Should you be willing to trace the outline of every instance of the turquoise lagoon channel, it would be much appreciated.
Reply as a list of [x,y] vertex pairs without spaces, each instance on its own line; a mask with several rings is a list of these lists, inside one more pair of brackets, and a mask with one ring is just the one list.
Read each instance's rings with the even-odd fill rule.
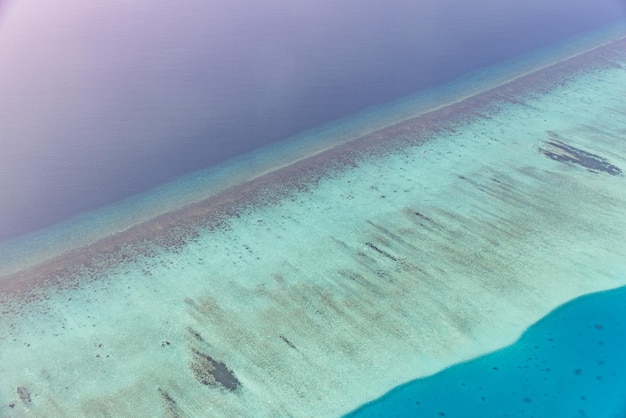
[[456,365],[432,376],[412,381],[395,389],[378,399],[345,416],[354,418],[391,417],[578,417],[595,417],[616,418],[626,416],[626,286],[618,289],[583,296],[558,308],[531,327],[511,346],[462,364]]

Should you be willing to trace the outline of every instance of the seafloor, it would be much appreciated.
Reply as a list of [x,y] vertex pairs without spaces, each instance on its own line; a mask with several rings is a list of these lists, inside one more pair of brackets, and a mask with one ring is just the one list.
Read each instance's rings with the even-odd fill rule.
[[615,38],[600,46],[468,97],[391,125],[264,174],[205,199],[0,278],[0,416],[338,416],[403,383],[513,343],[528,327],[558,306],[582,294],[626,285],[626,142],[626,39]]

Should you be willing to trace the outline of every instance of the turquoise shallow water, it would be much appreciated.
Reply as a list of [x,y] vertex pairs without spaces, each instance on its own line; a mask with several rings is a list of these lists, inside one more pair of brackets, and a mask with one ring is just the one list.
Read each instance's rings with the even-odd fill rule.
[[379,399],[347,415],[354,418],[389,417],[612,417],[622,417],[626,415],[626,313],[626,286],[615,290],[584,296],[558,308],[526,331],[519,340],[511,346],[471,361],[451,367],[435,375],[408,383],[391,391]]

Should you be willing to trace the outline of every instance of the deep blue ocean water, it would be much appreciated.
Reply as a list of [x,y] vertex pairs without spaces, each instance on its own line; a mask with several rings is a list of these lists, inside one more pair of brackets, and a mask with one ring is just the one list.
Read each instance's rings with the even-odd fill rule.
[[561,306],[526,331],[516,343],[503,349],[468,362],[451,367],[435,375],[410,382],[392,390],[382,397],[353,412],[350,417],[540,417],[626,417],[626,302],[626,286],[618,289],[584,296]]
[[52,7],[16,1],[4,2],[0,14],[0,242],[142,192],[196,170],[215,165],[237,155],[357,112],[452,80],[464,74],[597,27],[626,16],[621,0],[532,0],[521,2],[446,0],[343,1],[290,2],[283,0],[248,2],[219,0],[214,2],[190,1],[175,6],[164,0],[131,7],[127,2],[110,2],[86,7],[74,0]]

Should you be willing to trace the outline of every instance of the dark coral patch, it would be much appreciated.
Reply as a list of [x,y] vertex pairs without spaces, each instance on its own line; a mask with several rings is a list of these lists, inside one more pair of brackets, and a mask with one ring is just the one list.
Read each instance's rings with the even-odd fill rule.
[[578,165],[594,173],[601,172],[605,172],[612,175],[617,175],[622,174],[622,170],[618,167],[608,162],[608,160],[602,157],[574,147],[556,139],[556,135],[552,134],[552,139],[546,142],[544,148],[539,149],[543,154],[554,161]]
[[194,329],[190,327],[187,327],[185,328],[189,335],[199,342],[200,342],[204,343],[205,341],[201,334],[197,331]]
[[190,366],[196,379],[201,383],[208,386],[220,386],[234,392],[241,384],[234,374],[233,371],[228,368],[225,363],[217,361],[207,354],[193,348],[193,359]]
[[27,405],[31,403],[31,396],[30,392],[27,388],[23,386],[19,386],[16,390],[18,396],[23,403]]
[[397,262],[399,260],[398,259],[384,250],[381,249],[372,243],[370,242],[366,242],[365,245],[375,251],[379,254],[387,258]]
[[296,347],[292,342],[282,335],[278,336],[290,347],[293,349],[296,349]]
[[177,418],[183,416],[177,403],[171,395],[166,391],[161,388],[158,388],[159,393],[161,398],[165,414],[166,417],[171,418]]

